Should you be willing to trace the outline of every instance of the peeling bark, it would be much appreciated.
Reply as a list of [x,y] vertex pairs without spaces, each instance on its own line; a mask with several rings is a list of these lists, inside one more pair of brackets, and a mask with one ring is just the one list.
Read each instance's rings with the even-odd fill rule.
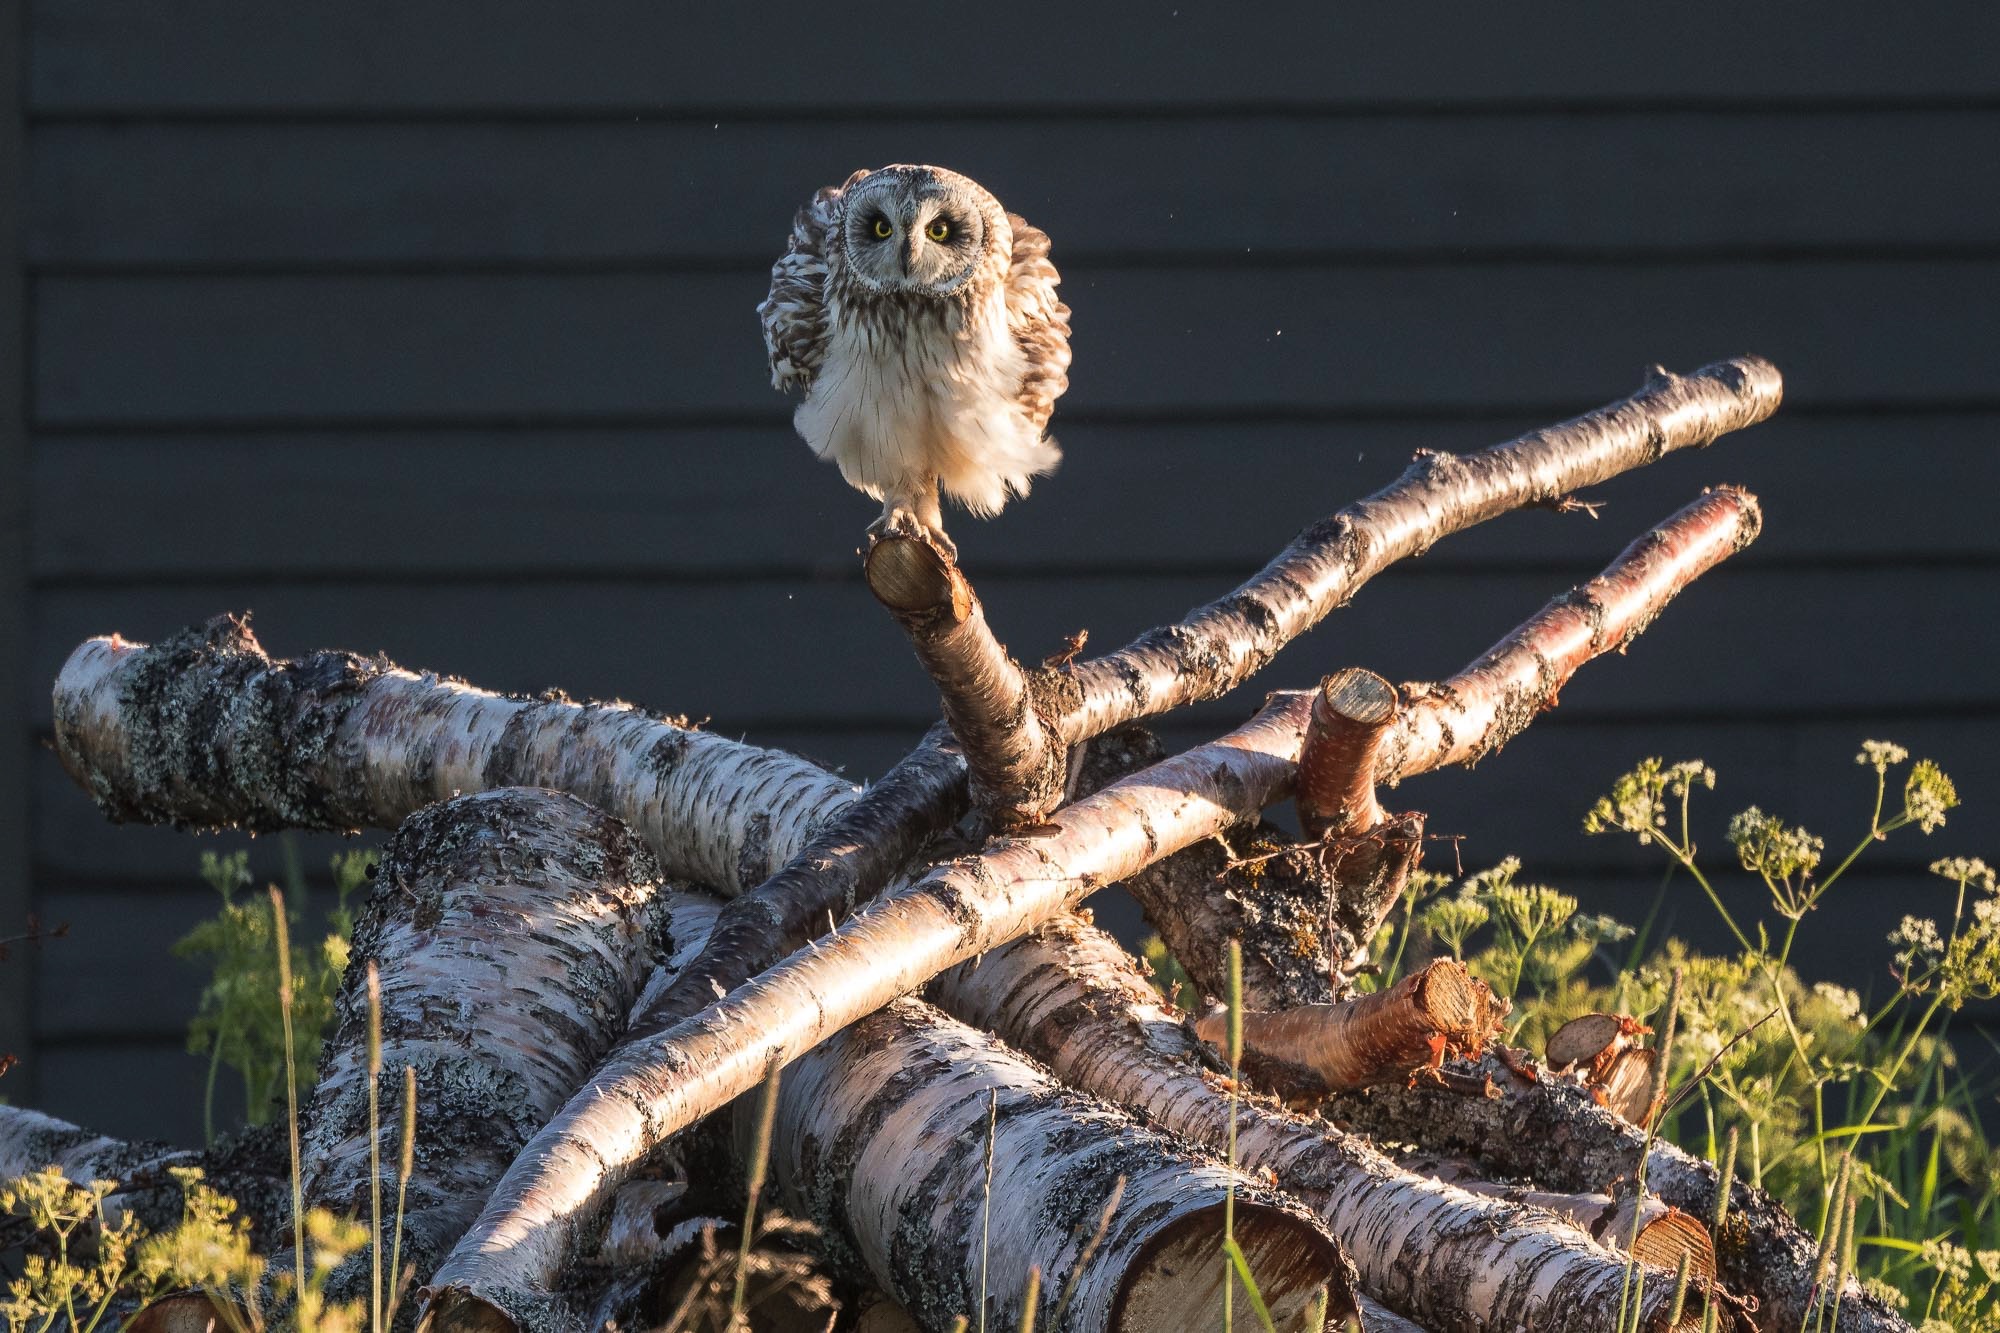
[[[1644,1133],[1597,1105],[1584,1089],[1539,1070],[1532,1084],[1491,1055],[1481,1065],[1461,1067],[1491,1080],[1497,1094],[1491,1098],[1468,1097],[1435,1087],[1381,1087],[1331,1098],[1325,1113],[1353,1129],[1386,1140],[1410,1142],[1430,1151],[1467,1157],[1496,1174],[1531,1178],[1550,1191],[1602,1192],[1621,1179],[1634,1179],[1645,1144]],[[1810,1308],[1817,1246],[1776,1200],[1738,1180],[1731,1190],[1729,1219],[1715,1241],[1717,1271],[1725,1286],[1758,1299],[1760,1328],[1799,1328]],[[1668,1203],[1696,1217],[1712,1216],[1718,1173],[1714,1166],[1658,1139],[1646,1155],[1646,1188]],[[1910,1324],[1851,1281],[1840,1299],[1840,1327],[1848,1333],[1909,1333]]]
[[[503,788],[441,803],[408,818],[386,848],[375,890],[355,930],[354,958],[375,960],[381,976],[383,1084],[379,1155],[384,1193],[393,1198],[402,1067],[417,1069],[419,1129],[403,1246],[420,1279],[428,1275],[465,1230],[514,1156],[614,1044],[653,967],[662,935],[685,952],[688,931],[677,910],[688,902],[699,918],[707,905],[667,888],[653,856],[624,825],[567,794]],[[313,1095],[303,1115],[302,1163],[307,1202],[366,1217],[371,1187],[365,978],[357,962],[344,979]]]
[[[868,1274],[926,1328],[943,1330],[961,1313],[989,1327],[1017,1327],[1031,1267],[1042,1273],[1037,1327],[1089,1333],[1120,1328],[1141,1333],[1204,1333],[1221,1325],[1223,1208],[1232,1173],[1119,1112],[1069,1090],[989,1037],[906,998],[849,1027],[798,1061],[780,1083],[771,1177],[785,1210],[816,1222],[843,1264]],[[1236,1234],[1280,1329],[1303,1328],[1307,1310],[1325,1293],[1336,1319],[1352,1311],[1345,1262],[1317,1219],[1302,1207],[1236,1174]],[[751,1153],[758,1107],[753,1096],[737,1104],[738,1154]],[[1124,1187],[1101,1240],[1081,1269],[1078,1263],[1119,1180]],[[990,1227],[986,1316],[979,1318],[982,1227]],[[984,1185],[990,1107],[995,1185],[989,1197]],[[1049,1321],[1066,1287],[1074,1287],[1061,1325]]]
[[113,820],[169,823],[186,829],[388,829],[431,802],[500,787],[544,787],[567,792],[624,821],[651,847],[667,873],[732,893],[759,884],[807,844],[814,828],[857,794],[851,785],[796,756],[743,744],[654,717],[628,704],[508,697],[353,654],[326,652],[290,661],[269,659],[242,618],[224,615],[149,647],[112,636],[88,640],[73,653],[55,682],[55,745],[66,768]]
[[[1416,1070],[1437,1065],[1447,1054],[1478,1054],[1496,1033],[1506,1009],[1461,963],[1443,958],[1385,990],[1333,1004],[1300,1006],[1273,1012],[1246,1012],[1243,1016],[1244,1071],[1255,1084],[1288,1097],[1321,1096],[1332,1090],[1351,1090],[1408,1078]],[[1199,1039],[1219,1048],[1227,1044],[1227,1013],[1214,1013],[1197,1020],[1193,1027]]]
[[[1401,1169],[1364,1142],[1338,1133],[1325,1123],[1248,1099],[1235,1106],[1240,1163],[1247,1171],[1273,1173],[1280,1188],[1305,1202],[1327,1222],[1359,1269],[1364,1293],[1436,1333],[1479,1333],[1525,1326],[1541,1333],[1599,1333],[1615,1325],[1626,1261],[1546,1213],[1480,1196]],[[1227,1144],[1230,1103],[1219,1079],[1203,1067],[1198,1042],[1113,939],[1067,916],[940,978],[932,993],[947,1010],[1048,1064],[1063,1081],[1133,1110],[1168,1133],[1218,1149]],[[1666,1329],[1672,1281],[1648,1283],[1643,1329]],[[1694,1328],[1699,1326],[1699,1301],[1691,1297]]]
[[965,753],[973,805],[998,829],[1036,822],[1062,800],[1065,772],[1063,749],[1042,721],[1028,678],[993,634],[980,602],[955,562],[927,538],[891,536],[874,541],[866,556],[865,571],[870,589],[906,632],[919,660],[938,688],[945,718]]
[[1069,743],[1197,701],[1222,697],[1268,663],[1280,649],[1352,597],[1362,584],[1398,559],[1421,553],[1443,537],[1528,504],[1547,503],[1683,448],[1706,446],[1723,434],[1752,425],[1774,412],[1782,395],[1779,372],[1762,358],[1744,357],[1712,364],[1682,378],[1655,367],[1638,393],[1568,422],[1463,456],[1423,452],[1396,483],[1307,528],[1262,571],[1228,595],[1110,654],[1068,667],[1055,682],[1064,701],[1060,732]]

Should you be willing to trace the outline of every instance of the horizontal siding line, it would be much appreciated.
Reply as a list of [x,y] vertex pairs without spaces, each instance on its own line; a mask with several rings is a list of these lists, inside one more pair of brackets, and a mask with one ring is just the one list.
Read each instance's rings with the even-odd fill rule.
[[1217,119],[1349,120],[1391,117],[1421,119],[1572,116],[1581,118],[1662,115],[1739,116],[1743,115],[1838,116],[1988,112],[2000,110],[2000,95],[1882,95],[1727,97],[1617,97],[1321,100],[1245,99],[1208,102],[1066,102],[955,104],[942,110],[912,103],[828,106],[749,104],[667,107],[656,103],[515,105],[493,103],[452,106],[286,106],[243,104],[199,108],[29,104],[25,122],[30,130],[43,126],[256,125],[619,124],[796,124],[815,127],[904,122],[920,117],[930,126],[980,122],[1061,122],[1089,119],[1118,122],[1182,122]]
[[[831,558],[818,563],[693,568],[613,566],[486,566],[459,568],[389,569],[356,566],[290,570],[265,567],[169,571],[75,572],[34,576],[31,586],[39,592],[190,588],[227,584],[230,590],[338,586],[373,589],[545,586],[720,587],[775,584],[857,585],[863,581],[857,560]],[[2000,552],[1915,551],[1908,554],[1743,555],[1706,577],[1785,574],[2000,571]],[[1248,573],[1243,562],[1035,563],[1031,561],[986,567],[978,575],[983,583],[1240,579]],[[1394,576],[1422,578],[1520,578],[1579,579],[1595,571],[1594,558],[1489,560],[1424,556],[1393,566]],[[1273,551],[1284,538],[1274,533]]]
[[[1137,251],[1059,250],[1063,266],[1100,271],[1319,270],[1346,268],[1502,268],[1506,267],[1659,268],[1700,265],[1988,263],[2000,258],[2000,243],[1912,242],[1673,246],[1579,246],[1527,245],[1298,249],[1269,248]],[[197,261],[29,261],[25,270],[32,278],[65,281],[279,278],[342,279],[509,277],[725,276],[766,273],[775,256],[766,249],[737,256],[618,255],[578,257],[373,260]]]
[[[692,412],[542,412],[484,415],[455,412],[431,414],[140,419],[97,418],[31,419],[31,432],[38,438],[85,436],[153,437],[450,432],[508,432],[779,429],[790,427],[790,411],[781,405],[770,411]],[[1554,425],[1598,406],[1571,399],[1559,402],[1479,403],[1462,405],[1400,404],[1318,408],[1280,405],[1174,409],[1066,409],[1059,404],[1052,428],[1059,436],[1065,423],[1115,427],[1403,424],[1535,419]],[[2000,414],[2000,395],[1980,397],[1865,399],[1788,399],[1782,409],[1787,419],[1908,417],[1922,419]],[[1640,367],[1634,366],[1632,390],[1637,391]]]

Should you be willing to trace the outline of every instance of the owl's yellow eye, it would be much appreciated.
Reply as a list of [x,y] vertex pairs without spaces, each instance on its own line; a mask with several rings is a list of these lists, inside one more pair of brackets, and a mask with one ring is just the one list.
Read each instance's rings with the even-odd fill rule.
[[878,239],[889,239],[893,233],[893,229],[887,218],[878,216],[873,225],[873,234]]
[[933,222],[926,228],[926,235],[934,242],[943,243],[950,239],[952,232],[950,225],[941,219]]

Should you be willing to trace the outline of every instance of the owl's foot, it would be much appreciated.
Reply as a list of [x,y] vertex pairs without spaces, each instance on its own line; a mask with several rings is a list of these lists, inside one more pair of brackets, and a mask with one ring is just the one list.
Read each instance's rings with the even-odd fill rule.
[[868,526],[867,532],[872,542],[892,537],[898,537],[924,540],[936,548],[952,563],[957,563],[957,548],[941,526],[924,524],[910,508],[896,506],[885,510],[882,516]]

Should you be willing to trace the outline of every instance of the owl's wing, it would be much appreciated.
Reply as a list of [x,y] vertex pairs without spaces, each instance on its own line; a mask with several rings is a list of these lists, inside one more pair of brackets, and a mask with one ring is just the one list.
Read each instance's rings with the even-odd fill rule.
[[1013,247],[1004,300],[1010,331],[1028,362],[1019,391],[1020,405],[1038,431],[1046,427],[1056,401],[1068,386],[1070,310],[1055,294],[1060,277],[1049,258],[1050,238],[1017,215],[1008,215],[1013,234]]
[[828,271],[825,250],[828,235],[838,223],[838,206],[844,187],[825,187],[796,215],[786,253],[773,266],[768,297],[758,307],[766,346],[773,387],[782,391],[809,389],[823,359],[826,335],[825,279]]

